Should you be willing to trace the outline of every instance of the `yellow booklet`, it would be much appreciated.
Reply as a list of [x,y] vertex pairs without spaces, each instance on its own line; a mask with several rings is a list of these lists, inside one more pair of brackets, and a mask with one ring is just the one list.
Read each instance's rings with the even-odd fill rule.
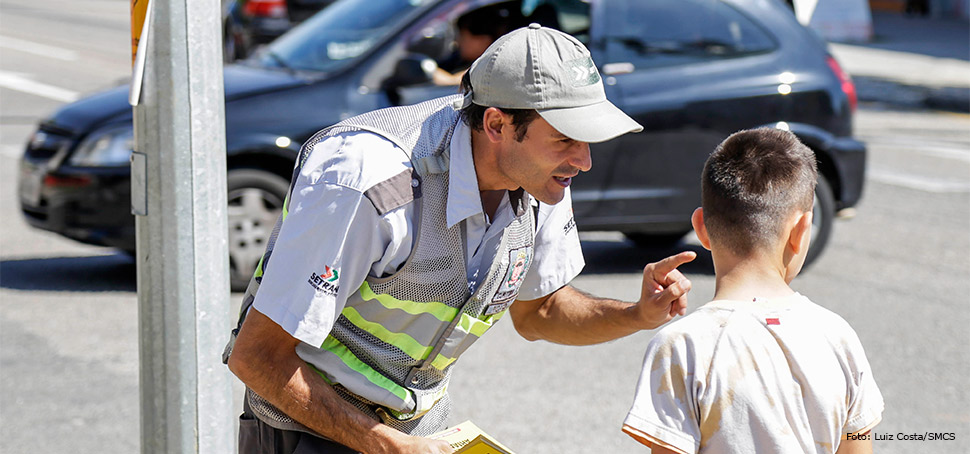
[[511,450],[501,444],[483,431],[470,421],[466,421],[458,425],[429,436],[429,438],[445,440],[455,449],[455,454],[514,454]]

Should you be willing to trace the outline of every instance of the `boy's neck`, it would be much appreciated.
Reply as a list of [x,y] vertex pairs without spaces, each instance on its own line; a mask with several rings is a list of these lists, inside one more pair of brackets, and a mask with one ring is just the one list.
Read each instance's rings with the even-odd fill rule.
[[790,296],[795,293],[788,285],[785,275],[785,267],[781,264],[763,254],[756,253],[744,258],[739,258],[727,253],[713,254],[716,278],[715,300],[751,301],[756,298],[761,299],[770,299]]

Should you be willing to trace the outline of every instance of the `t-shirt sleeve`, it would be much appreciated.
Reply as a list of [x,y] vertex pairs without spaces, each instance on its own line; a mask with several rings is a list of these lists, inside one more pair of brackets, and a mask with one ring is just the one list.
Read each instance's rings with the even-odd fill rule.
[[534,300],[548,295],[569,283],[578,275],[585,265],[584,259],[573,213],[570,192],[567,187],[563,200],[554,205],[540,204],[537,219],[538,224],[534,246],[534,258],[521,287],[517,298],[523,300]]
[[848,433],[868,432],[881,421],[881,416],[884,409],[884,401],[873,376],[871,368],[860,341],[853,330],[850,335],[846,342],[847,351],[846,353],[851,375],[848,380],[849,386],[849,399],[848,415],[843,432]]
[[[361,189],[347,182],[343,175],[353,173],[344,169],[354,165],[341,154],[341,146],[357,146],[368,137],[357,138],[358,145],[345,145],[353,140],[339,137],[321,142],[310,159],[321,161],[306,165],[295,181],[289,197],[288,210],[283,220],[252,306],[274,321],[295,338],[314,346],[322,345],[349,297],[357,291],[375,263],[381,263],[393,235],[386,216],[382,216]],[[322,177],[319,168],[335,174]]]
[[665,328],[656,334],[649,344],[632,406],[624,422],[622,430],[638,441],[647,445],[658,444],[676,452],[691,454],[697,452],[701,438],[694,387],[694,372],[685,337]]

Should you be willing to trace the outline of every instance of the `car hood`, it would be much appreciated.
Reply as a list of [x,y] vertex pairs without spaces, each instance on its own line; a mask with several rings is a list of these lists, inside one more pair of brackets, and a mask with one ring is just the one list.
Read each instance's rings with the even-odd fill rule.
[[[128,102],[129,86],[125,84],[87,96],[79,100],[61,107],[47,122],[49,125],[77,133],[85,132],[104,123],[128,121],[132,118],[132,109]],[[252,95],[307,84],[308,80],[284,71],[235,64],[224,66],[224,84],[227,107],[229,102]]]

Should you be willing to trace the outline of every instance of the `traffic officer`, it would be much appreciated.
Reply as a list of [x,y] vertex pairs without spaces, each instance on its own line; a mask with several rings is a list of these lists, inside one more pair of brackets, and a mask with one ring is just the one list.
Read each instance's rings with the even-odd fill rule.
[[464,94],[366,113],[320,131],[303,145],[282,215],[244,299],[244,320],[226,351],[229,368],[248,386],[240,428],[240,452],[298,452],[451,453],[447,443],[423,437],[442,429],[450,409],[447,387],[452,369],[463,352],[507,313],[522,337],[576,345],[599,343],[658,326],[684,312],[690,283],[675,268],[695,257],[691,251],[646,266],[640,301],[632,303],[596,298],[568,285],[584,265],[569,196],[571,179],[591,167],[589,145],[643,128],[608,101],[600,77],[586,47],[567,34],[534,24],[500,37],[470,68],[461,85]]

